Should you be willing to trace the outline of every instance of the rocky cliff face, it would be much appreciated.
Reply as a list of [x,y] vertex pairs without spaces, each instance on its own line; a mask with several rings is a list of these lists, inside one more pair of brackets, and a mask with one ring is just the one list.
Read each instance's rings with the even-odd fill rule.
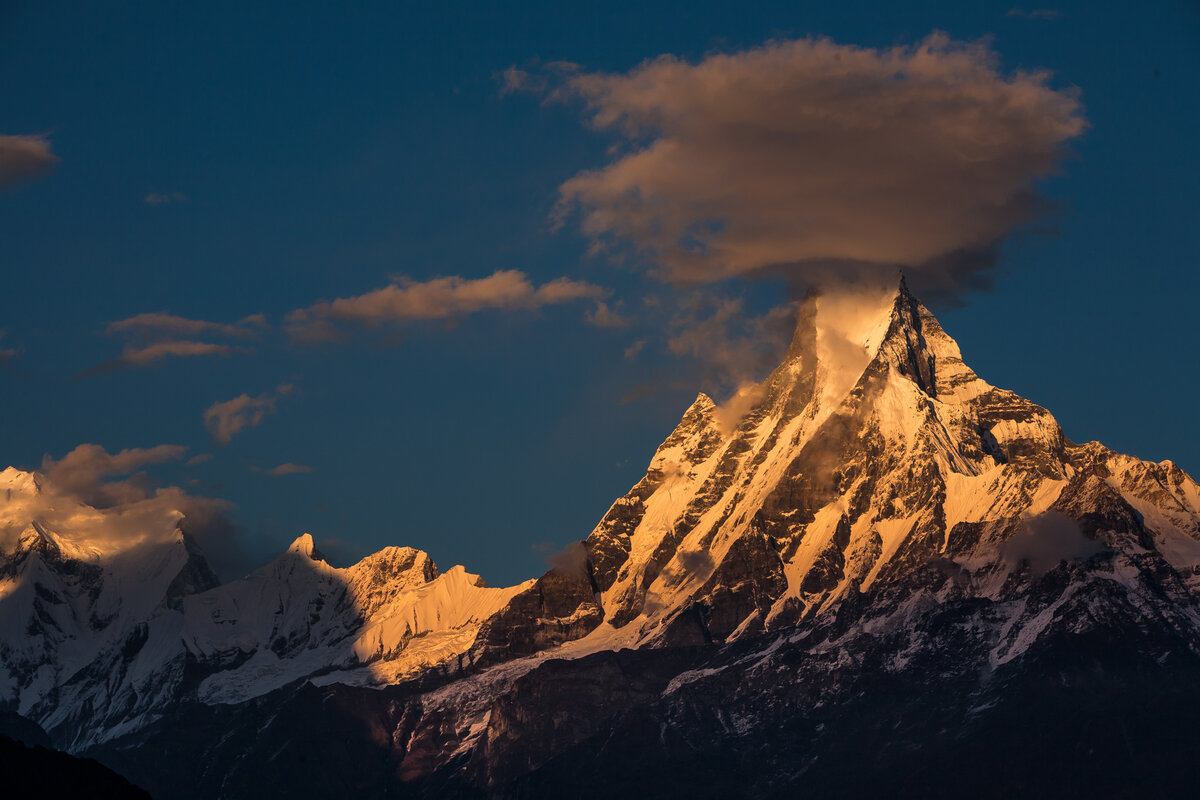
[[[94,548],[87,509],[80,509],[71,533],[48,531],[21,492],[36,491],[38,478],[11,470],[6,519],[20,531],[0,562],[1,655],[6,703],[44,725],[62,744],[94,755],[167,795],[242,796],[284,785],[300,793],[602,795],[614,786],[706,796],[793,794],[799,785],[846,793],[930,789],[921,770],[942,769],[947,795],[961,794],[972,773],[945,761],[968,758],[1004,792],[1067,779],[1039,761],[1020,774],[1005,772],[979,743],[994,738],[1035,760],[1037,748],[1090,743],[1061,762],[1119,782],[1137,777],[1107,755],[1117,749],[1160,764],[1155,785],[1170,788],[1181,773],[1162,757],[1200,739],[1186,721],[1200,706],[1200,486],[1171,462],[1152,463],[1068,440],[1049,412],[976,376],[937,321],[902,285],[895,291],[809,297],[784,361],[767,379],[722,408],[701,394],[655,454],[644,478],[612,507],[567,563],[517,587],[490,589],[459,567],[440,575],[425,553],[392,547],[344,570],[328,566],[304,536],[288,552],[244,580],[216,587],[172,519],[136,553],[151,576],[130,600],[115,548]],[[1150,702],[1145,695],[1166,680],[1171,688]],[[1051,731],[1046,738],[1016,735],[1018,729]]]

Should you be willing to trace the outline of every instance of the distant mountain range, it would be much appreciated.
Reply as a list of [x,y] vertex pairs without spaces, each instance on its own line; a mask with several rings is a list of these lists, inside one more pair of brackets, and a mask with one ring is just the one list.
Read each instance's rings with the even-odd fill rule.
[[549,797],[976,796],[1131,796],[1195,790],[1200,768],[1200,485],[1170,461],[1154,463],[1068,440],[1049,411],[979,378],[963,361],[958,346],[902,283],[888,292],[824,293],[803,301],[787,356],[769,377],[721,407],[701,394],[652,458],[646,474],[548,573],[514,587],[491,588],[459,566],[440,573],[427,554],[407,547],[390,547],[342,570],[329,565],[305,534],[280,556],[244,579],[220,585],[173,511],[122,519],[61,492],[38,474],[8,468],[0,477],[0,706],[40,725],[59,748],[98,760],[159,797]]

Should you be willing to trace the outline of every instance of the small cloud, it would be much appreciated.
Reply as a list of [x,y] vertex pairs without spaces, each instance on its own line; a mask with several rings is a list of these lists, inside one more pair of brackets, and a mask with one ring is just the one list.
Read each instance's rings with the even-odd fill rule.
[[50,141],[45,136],[35,135],[0,135],[0,190],[25,180],[37,177],[49,171],[60,159],[50,151]]
[[630,324],[628,319],[609,307],[607,303],[598,301],[594,310],[586,314],[586,321],[593,326],[604,328],[616,328],[628,326]]
[[267,474],[273,477],[277,477],[296,474],[305,474],[314,473],[314,468],[307,466],[299,465],[289,462],[285,462],[267,471]]
[[703,574],[711,571],[714,565],[713,557],[706,550],[679,550],[676,555],[676,559],[683,570],[691,574]]
[[1060,513],[1051,511],[1026,519],[1022,528],[1001,546],[1001,556],[1013,569],[1028,562],[1031,577],[1036,579],[1055,568],[1060,562],[1084,559],[1106,550],[1102,543],[1087,537],[1082,531],[1076,521]]
[[587,580],[587,551],[583,542],[578,541],[570,544],[561,550],[552,553],[546,557],[546,562],[552,571],[564,577],[581,577]]
[[499,93],[501,97],[511,94],[525,92],[540,93],[546,90],[546,82],[545,78],[530,73],[513,65],[495,74],[495,79],[501,84]]
[[275,413],[277,400],[282,396],[290,393],[294,388],[289,384],[282,384],[273,392],[269,392],[253,397],[243,394],[228,401],[216,403],[204,411],[203,416],[205,425],[214,441],[223,446],[228,444],[237,433],[246,428],[258,426],[268,416]]
[[1063,15],[1060,11],[1051,9],[1042,9],[1026,10],[1015,8],[1010,8],[1004,16],[1011,17],[1038,20],[1050,20],[1059,18]]
[[330,341],[341,337],[343,326],[365,326],[376,327],[431,320],[449,320],[486,310],[531,310],[544,306],[588,298],[595,299],[608,295],[607,289],[562,277],[535,287],[521,271],[507,270],[496,272],[486,278],[468,279],[456,276],[442,277],[423,282],[401,277],[388,286],[362,295],[322,302],[291,312],[287,318],[287,330],[296,339],[312,341]]
[[[6,348],[0,345],[0,365],[18,355],[18,350],[14,348]],[[0,339],[3,339],[5,332],[0,330]]]
[[187,196],[180,192],[161,193],[155,192],[151,192],[144,197],[144,202],[149,205],[155,206],[173,203],[184,202],[188,200]]
[[211,453],[201,453],[189,459],[185,464],[187,466],[196,466],[210,461],[213,457]]
[[643,350],[647,343],[647,340],[643,339],[635,342],[624,350],[624,358],[631,360],[635,358]]
[[493,75],[494,79],[500,84],[499,96],[503,97],[507,95],[520,93],[531,94],[545,94],[550,87],[550,78],[568,76],[579,72],[581,68],[579,64],[567,61],[551,61],[546,63],[536,72],[531,72],[513,65]]

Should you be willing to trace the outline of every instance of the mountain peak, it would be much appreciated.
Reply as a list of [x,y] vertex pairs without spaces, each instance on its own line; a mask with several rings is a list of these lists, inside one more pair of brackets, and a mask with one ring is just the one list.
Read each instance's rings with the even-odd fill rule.
[[315,546],[314,538],[308,533],[303,533],[290,545],[287,552],[299,554],[314,561],[326,561],[324,556]]
[[23,470],[10,466],[0,472],[0,488],[4,489],[11,493],[15,491],[24,494],[38,494],[41,490],[40,482],[37,473]]
[[35,520],[30,525],[19,537],[17,541],[17,552],[37,552],[47,555],[59,555],[62,549],[56,536],[46,529],[44,525]]

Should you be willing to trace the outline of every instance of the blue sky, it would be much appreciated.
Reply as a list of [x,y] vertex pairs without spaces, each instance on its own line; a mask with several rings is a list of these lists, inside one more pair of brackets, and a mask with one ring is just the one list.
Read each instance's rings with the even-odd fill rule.
[[[0,14],[0,135],[44,135],[59,161],[42,176],[7,186],[0,196],[4,289],[0,296],[0,346],[18,351],[0,370],[0,461],[30,468],[90,441],[110,450],[178,443],[211,460],[155,466],[158,479],[229,500],[252,559],[265,558],[306,530],[344,559],[395,543],[427,549],[442,568],[461,562],[497,585],[535,575],[549,549],[586,536],[614,498],[626,491],[699,389],[720,393],[712,373],[663,349],[649,321],[618,328],[588,325],[589,299],[427,321],[332,343],[297,344],[279,329],[290,311],[383,288],[395,276],[484,278],[499,270],[520,270],[535,287],[558,278],[606,288],[610,305],[670,290],[643,272],[591,255],[577,224],[550,224],[560,183],[608,162],[613,135],[582,125],[578,107],[523,93],[502,95],[499,72],[569,60],[589,72],[625,73],[645,59],[669,53],[690,60],[814,34],[863,48],[911,44],[940,29],[956,40],[989,39],[1005,70],[1049,68],[1055,88],[1078,87],[1088,125],[1057,174],[1039,183],[1052,208],[1037,227],[1005,238],[991,291],[970,292],[934,310],[981,376],[1050,408],[1071,437],[1200,472],[1197,296],[1200,93],[1200,14],[1190,2],[1056,3],[1037,14],[1011,13],[1012,3],[775,3],[433,4],[261,5],[6,3]],[[107,324],[149,311],[227,323],[263,313],[271,328],[225,357],[168,357],[147,366],[85,372],[120,355],[124,339],[104,332]],[[244,394],[257,398],[287,384],[270,413],[220,446],[203,425],[204,410]],[[781,299],[777,285],[733,281],[724,288],[761,312]],[[285,462],[314,471],[274,477],[266,471]],[[636,359],[624,353],[646,339]]]

